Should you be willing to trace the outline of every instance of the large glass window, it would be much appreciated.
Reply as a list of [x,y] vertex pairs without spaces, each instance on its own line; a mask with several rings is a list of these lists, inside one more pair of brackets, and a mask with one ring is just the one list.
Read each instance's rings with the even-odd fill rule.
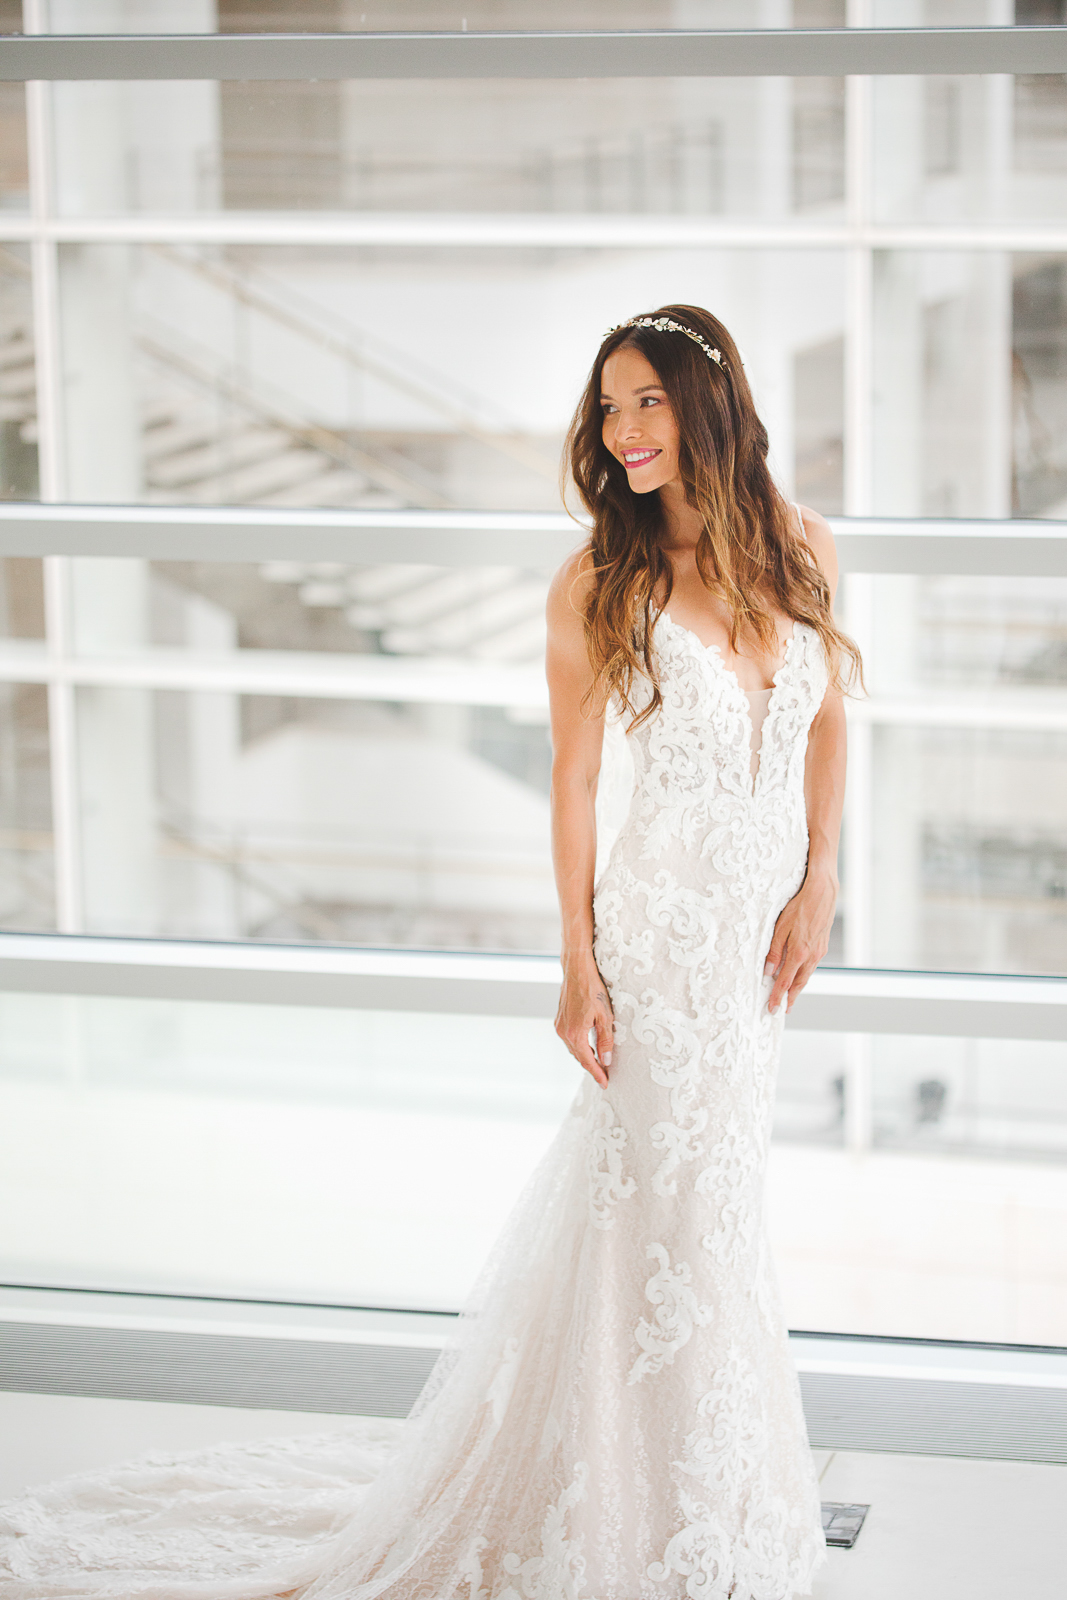
[[[0,500],[182,510],[381,516],[377,548],[325,561],[294,535],[269,553],[121,547],[106,516],[66,555],[11,540],[0,558],[0,927],[8,931],[459,951],[554,952],[558,939],[548,851],[544,596],[555,555],[511,552],[506,517],[558,515],[560,442],[603,328],[667,300],[709,304],[737,334],[786,493],[827,515],[906,529],[908,518],[1067,521],[1067,102],[1063,76],[963,76],[32,83],[0,86]],[[546,1021],[21,993],[0,996],[8,1216],[32,1215],[33,1227],[0,1233],[0,1270],[24,1281],[452,1306],[575,1087]],[[838,612],[865,652],[868,694],[852,701],[841,902],[828,965],[932,972],[1067,977],[1067,581],[1056,561],[981,567],[963,542],[947,562],[846,563]],[[846,1331],[1067,1342],[1063,1281],[1044,1243],[1067,1209],[1062,1041],[926,1037],[791,1031],[783,1061],[775,1172],[777,1246],[792,1324]],[[1055,5],[814,0],[559,4],[252,0],[54,0],[27,8],[27,27],[87,33],[980,26],[1062,20]],[[500,517],[501,547],[464,562],[448,544],[465,516]],[[396,542],[409,512],[442,519],[416,560]],[[194,1169],[200,1198],[180,1225],[165,1222]],[[340,1219],[317,1256],[301,1251],[323,1213]],[[625,798],[625,769],[612,770],[614,821]],[[0,1],[0,30],[22,26],[21,10]],[[465,1173],[448,1189],[436,1151]]]
[[[448,1310],[459,1306],[533,1163],[543,1154],[573,1095],[574,1067],[546,1020],[9,994],[0,995],[0,1214],[20,1221],[0,1237],[0,1274],[10,1282]],[[1067,1100],[1060,1045],[898,1037],[878,1042],[874,1079],[876,1147],[859,1160],[841,1142],[843,1050],[835,1035],[789,1035],[769,1182],[773,1243],[792,1327],[936,1338],[1061,1343],[1067,1282],[1059,1246],[1067,1210],[1064,1182]]]

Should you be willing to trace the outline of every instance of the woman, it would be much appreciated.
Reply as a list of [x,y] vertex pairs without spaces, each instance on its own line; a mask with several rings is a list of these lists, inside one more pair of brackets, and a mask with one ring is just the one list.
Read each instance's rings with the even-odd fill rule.
[[[735,348],[722,324],[697,307],[670,306],[617,328],[603,342],[569,438],[573,479],[594,521],[590,542],[563,566],[550,591],[548,664],[554,734],[554,847],[563,920],[563,983],[557,1029],[589,1075],[566,1123],[529,1185],[392,1456],[380,1426],[355,1426],[347,1439],[282,1441],[154,1460],[30,1495],[0,1512],[0,1597],[300,1597],[304,1600],[782,1600],[806,1592],[823,1552],[817,1488],[762,1228],[761,1193],[782,1018],[828,945],[844,772],[840,660],[857,657],[831,620],[834,550],[825,522],[784,505],[766,468],[767,443]],[[629,816],[594,893],[595,797],[607,706],[626,721],[637,771]]]

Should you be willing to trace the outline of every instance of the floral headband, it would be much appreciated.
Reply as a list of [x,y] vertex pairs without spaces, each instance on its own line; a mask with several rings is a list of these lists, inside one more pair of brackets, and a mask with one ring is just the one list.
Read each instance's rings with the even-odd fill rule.
[[687,336],[701,347],[709,358],[725,371],[725,364],[720,350],[711,347],[701,335],[688,327],[667,317],[654,318],[648,317],[636,317],[609,329],[605,338],[628,327],[643,327],[665,332],[678,332]]

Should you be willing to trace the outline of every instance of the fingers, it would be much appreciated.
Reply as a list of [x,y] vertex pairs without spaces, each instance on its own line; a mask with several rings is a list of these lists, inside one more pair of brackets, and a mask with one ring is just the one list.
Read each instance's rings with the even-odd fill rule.
[[798,942],[791,938],[787,939],[768,1001],[768,1012],[773,1015],[777,1013],[783,1003],[788,1001],[787,1010],[791,1007],[790,995],[798,974],[809,960],[810,954],[809,950]]
[[787,1013],[792,1010],[796,1000],[809,980],[818,964],[818,957],[813,956],[802,964],[789,987],[787,1006]]
[[790,982],[796,969],[788,961],[784,961],[778,972],[767,1003],[767,1009],[770,1014],[776,1014],[788,992]]
[[775,1015],[784,1000],[787,1013],[791,1011],[796,999],[806,985],[821,958],[821,953],[809,945],[789,941],[768,1000],[768,1011]]
[[557,1018],[556,1031],[573,1057],[595,1080],[601,1087],[606,1087],[608,1082],[606,1068],[611,1062],[614,1034],[613,1018],[609,1008],[597,1006],[580,1023],[569,1023],[561,1016]]
[[595,1033],[596,1053],[599,1060],[605,1067],[610,1066],[612,1058],[614,1038],[614,1027],[612,1014],[608,1013],[597,1016],[594,1029]]
[[602,1087],[607,1087],[607,1075],[602,1064],[598,1059],[587,1039],[579,1039],[570,1044],[571,1053],[584,1069],[588,1071],[597,1083]]
[[785,931],[776,926],[764,967],[764,977],[769,976],[777,972],[780,966],[786,945],[786,935]]

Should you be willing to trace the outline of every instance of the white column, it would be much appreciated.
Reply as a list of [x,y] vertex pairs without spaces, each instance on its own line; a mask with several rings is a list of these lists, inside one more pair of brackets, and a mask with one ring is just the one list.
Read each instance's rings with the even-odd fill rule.
[[[34,336],[38,417],[38,454],[41,501],[54,504],[65,498],[63,406],[59,333],[57,248],[54,242],[39,236],[31,242]],[[80,932],[83,924],[82,874],[73,689],[64,682],[52,682],[48,689],[50,776],[57,930],[70,933]],[[53,212],[54,182],[52,119],[54,85],[39,81],[26,84],[27,130],[31,216],[36,223],[45,223]],[[49,557],[43,562],[47,648],[54,664],[60,665],[70,650],[70,562],[63,557]],[[23,0],[23,29],[28,35],[48,30],[46,0]]]
[[[849,516],[869,515],[872,502],[873,421],[873,254],[863,235],[871,219],[873,199],[873,116],[871,79],[853,76],[846,81],[846,208],[852,237],[846,267],[844,450],[844,511]],[[849,732],[848,776],[844,812],[844,866],[846,886],[844,958],[847,964],[864,966],[871,962],[873,840],[871,778],[872,741],[869,724],[854,721]],[[862,1154],[872,1143],[872,1053],[870,1036],[859,1034],[845,1036],[844,1145],[855,1154]],[[874,593],[872,577],[856,574],[845,578],[842,597],[843,621],[857,641],[869,668],[873,643],[871,621]],[[854,27],[870,25],[870,0],[849,0],[848,23]]]
[[[63,446],[63,497],[74,500],[132,502],[140,498],[140,432],[134,372],[132,250],[128,245],[83,245],[64,246],[59,255],[57,283]],[[83,852],[82,885],[86,926],[101,931],[150,932],[153,928],[155,842],[150,693],[137,690],[86,689],[77,696],[77,756]],[[54,207],[61,213],[114,213],[127,209],[126,85],[114,82],[57,84],[52,96]],[[97,652],[142,648],[147,642],[147,564],[135,561],[80,559],[69,563],[68,649]],[[77,27],[79,7],[70,0],[51,0],[48,21],[57,32]],[[93,9],[97,27],[124,32],[128,22],[120,0]]]

